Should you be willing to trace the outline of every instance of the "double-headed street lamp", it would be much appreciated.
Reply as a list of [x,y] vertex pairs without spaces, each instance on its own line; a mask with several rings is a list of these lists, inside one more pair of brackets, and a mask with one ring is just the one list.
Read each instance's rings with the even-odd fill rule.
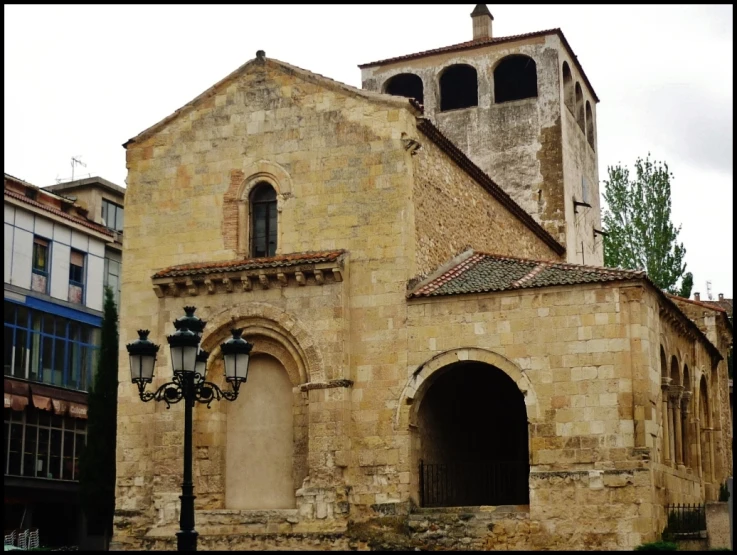
[[202,331],[207,323],[194,315],[196,307],[184,307],[186,315],[173,322],[177,332],[167,337],[170,348],[173,372],[173,380],[160,386],[155,392],[145,391],[146,385],[152,382],[156,357],[159,346],[148,340],[149,330],[138,330],[139,339],[127,345],[130,361],[132,382],[138,386],[140,398],[145,402],[153,400],[166,402],[168,410],[172,404],[185,400],[184,459],[184,470],[181,496],[180,531],[176,533],[178,551],[197,551],[197,534],[195,530],[194,491],[192,476],[192,409],[195,402],[206,403],[209,409],[211,401],[225,399],[232,402],[237,398],[240,386],[247,378],[250,353],[253,346],[241,337],[242,329],[231,329],[232,337],[220,345],[224,360],[226,381],[231,385],[231,391],[223,391],[214,383],[205,381],[206,365],[210,353],[199,349]]

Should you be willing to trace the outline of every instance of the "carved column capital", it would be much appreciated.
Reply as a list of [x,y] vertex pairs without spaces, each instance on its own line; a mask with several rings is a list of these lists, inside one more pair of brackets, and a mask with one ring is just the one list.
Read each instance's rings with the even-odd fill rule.
[[686,414],[689,412],[689,407],[690,401],[692,397],[692,391],[683,391],[681,398],[681,408],[683,413]]
[[672,378],[668,377],[661,377],[661,389],[665,392],[667,392],[668,388],[669,388],[672,381]]
[[678,385],[670,385],[668,388],[668,392],[669,402],[675,406],[678,406],[678,402],[679,403],[685,387]]

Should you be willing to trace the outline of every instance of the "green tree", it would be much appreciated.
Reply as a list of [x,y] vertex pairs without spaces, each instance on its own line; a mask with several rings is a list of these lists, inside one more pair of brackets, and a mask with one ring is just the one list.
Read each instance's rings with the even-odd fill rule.
[[676,242],[681,226],[675,227],[671,222],[671,189],[670,182],[673,176],[665,162],[651,161],[650,154],[644,159],[638,157],[635,163],[635,175],[632,179],[628,168],[618,165],[608,167],[608,180],[604,180],[605,190],[603,196],[607,205],[603,215],[603,222],[608,234],[604,238],[604,266],[646,271],[650,279],[660,288],[672,294],[678,294],[677,282],[684,276],[686,265],[684,259],[686,251],[682,243]]
[[693,288],[693,276],[691,272],[686,272],[682,277],[680,289],[677,295],[686,299],[690,298],[691,292]]
[[88,422],[86,446],[80,458],[80,497],[82,509],[87,519],[89,534],[111,536],[115,504],[116,444],[117,413],[118,365],[118,315],[112,289],[105,286],[104,316],[102,321],[101,340],[97,370],[93,383],[90,387],[88,401]]

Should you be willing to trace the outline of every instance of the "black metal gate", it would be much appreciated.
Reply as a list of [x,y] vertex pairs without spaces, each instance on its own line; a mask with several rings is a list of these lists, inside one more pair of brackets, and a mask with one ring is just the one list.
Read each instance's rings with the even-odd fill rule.
[[705,505],[701,504],[671,504],[666,506],[667,517],[667,526],[664,535],[669,535],[674,538],[698,537],[702,531],[706,531]]
[[483,505],[512,505],[529,504],[529,464],[516,461],[468,462],[450,463],[426,463],[421,459],[419,473],[420,505],[424,507],[476,506]]

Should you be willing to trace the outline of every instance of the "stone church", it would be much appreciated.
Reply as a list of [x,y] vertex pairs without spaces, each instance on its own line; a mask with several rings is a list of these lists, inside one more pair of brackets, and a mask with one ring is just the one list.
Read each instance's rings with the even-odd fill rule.
[[196,406],[194,426],[196,525],[202,549],[364,549],[395,548],[627,550],[658,537],[666,523],[666,504],[716,500],[720,485],[732,472],[732,434],[726,359],[733,331],[723,309],[662,293],[643,272],[603,268],[596,116],[597,95],[560,28],[497,38],[489,9],[479,4],[471,15],[471,41],[362,65],[362,90],[271,58],[262,52],[174,113],[128,141],[122,290],[116,512],[112,549],[175,548],[183,461],[183,407],[141,402],[130,377],[126,346],[142,328],[160,345],[153,388],[172,379],[166,337],[189,304],[205,322],[201,348],[212,353],[206,376],[225,387],[220,345],[237,326],[254,346],[248,378],[236,402]]

